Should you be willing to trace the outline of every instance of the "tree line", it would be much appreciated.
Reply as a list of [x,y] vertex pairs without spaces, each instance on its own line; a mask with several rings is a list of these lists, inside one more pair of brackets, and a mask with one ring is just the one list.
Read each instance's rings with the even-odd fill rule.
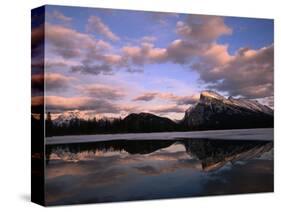
[[90,134],[100,134],[123,133],[131,133],[152,132],[179,131],[183,130],[181,126],[169,120],[169,122],[161,120],[155,119],[140,119],[136,118],[132,120],[127,120],[119,118],[115,118],[110,120],[108,119],[98,119],[94,118],[86,120],[82,119],[74,118],[67,123],[54,124],[54,123],[51,117],[51,113],[48,112],[46,118],[45,125],[46,123],[46,136],[50,137],[51,136],[73,135]]

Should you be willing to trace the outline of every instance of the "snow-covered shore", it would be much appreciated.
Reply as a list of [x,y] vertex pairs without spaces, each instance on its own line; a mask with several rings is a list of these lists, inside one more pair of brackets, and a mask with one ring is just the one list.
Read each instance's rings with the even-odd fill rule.
[[46,137],[46,144],[48,145],[57,144],[76,143],[97,142],[101,141],[118,140],[170,140],[178,138],[198,138],[219,139],[242,140],[262,140],[273,141],[273,128],[259,128],[257,129],[246,129],[224,130],[197,131],[183,132],[172,132],[150,133],[139,133],[117,134],[108,134],[90,135],[64,136]]

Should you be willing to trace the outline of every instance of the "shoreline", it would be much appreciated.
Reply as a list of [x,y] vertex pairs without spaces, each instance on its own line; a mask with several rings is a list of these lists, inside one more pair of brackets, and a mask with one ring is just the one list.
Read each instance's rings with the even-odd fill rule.
[[214,130],[198,131],[176,132],[166,132],[144,133],[135,133],[113,134],[105,134],[85,135],[81,135],[59,136],[49,137],[45,138],[45,144],[48,145],[62,144],[79,143],[85,143],[106,141],[123,140],[171,140],[181,138],[190,138],[213,139],[238,140],[256,140],[273,141],[274,128],[255,128],[251,129],[242,129]]

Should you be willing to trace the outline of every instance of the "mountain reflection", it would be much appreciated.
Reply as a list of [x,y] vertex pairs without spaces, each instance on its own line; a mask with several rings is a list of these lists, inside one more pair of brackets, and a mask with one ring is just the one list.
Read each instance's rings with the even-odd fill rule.
[[263,141],[248,141],[240,140],[234,141],[226,140],[199,140],[193,139],[183,143],[186,148],[186,152],[194,157],[200,160],[202,164],[202,169],[205,171],[210,171],[215,170],[222,167],[228,162],[234,163],[236,161],[241,160],[245,160],[260,157],[262,154],[271,150],[273,146],[273,142]]
[[273,191],[273,142],[268,141],[228,140],[188,139],[179,139],[175,140],[126,140],[86,143],[81,143],[57,145],[46,145],[47,160],[46,169],[46,200],[48,205],[85,203],[139,200],[211,195],[244,193],[267,192]]
[[161,161],[171,157],[176,160],[181,160],[181,162],[186,162],[197,161],[197,165],[195,167],[204,171],[213,171],[219,169],[229,162],[233,163],[239,160],[247,160],[259,157],[273,148],[273,142],[265,141],[232,140],[221,140],[199,139],[179,139],[170,141],[164,140],[124,140],[89,143],[79,143],[55,145],[47,145],[46,149],[47,163],[48,165],[52,161],[63,161],[76,162],[86,160],[93,160],[98,157],[111,157],[115,155],[121,156],[140,155],[147,155],[146,159],[157,160],[161,157]]

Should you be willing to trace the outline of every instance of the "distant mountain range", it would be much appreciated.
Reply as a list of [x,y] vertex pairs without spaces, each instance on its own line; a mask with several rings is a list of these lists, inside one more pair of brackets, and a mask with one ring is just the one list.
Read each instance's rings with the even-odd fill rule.
[[245,99],[238,99],[231,97],[227,98],[213,91],[203,91],[197,103],[192,106],[186,111],[183,119],[178,122],[173,121],[168,118],[159,116],[149,113],[134,113],[130,114],[123,119],[110,119],[90,121],[84,120],[79,111],[65,112],[53,120],[53,127],[58,128],[63,127],[65,131],[66,128],[71,125],[71,129],[66,132],[68,133],[75,128],[75,135],[80,132],[76,128],[83,126],[84,132],[91,133],[91,128],[97,128],[96,133],[117,133],[152,132],[177,131],[196,130],[223,129],[250,128],[269,127],[273,127],[273,111],[270,107],[260,104],[258,101]]
[[61,114],[55,119],[54,119],[53,123],[58,126],[61,126],[65,124],[65,125],[69,125],[72,122],[78,120],[83,120],[83,117],[81,113],[77,110],[78,111],[67,111]]

